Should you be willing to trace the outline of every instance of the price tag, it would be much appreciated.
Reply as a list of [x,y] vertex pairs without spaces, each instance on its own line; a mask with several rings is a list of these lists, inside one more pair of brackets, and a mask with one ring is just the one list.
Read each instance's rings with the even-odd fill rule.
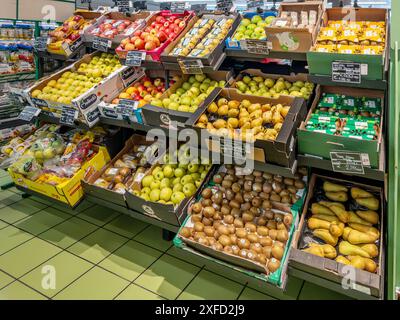
[[257,54],[268,55],[269,53],[269,46],[267,41],[253,40],[247,39],[249,40],[245,40],[245,47],[249,53]]
[[36,117],[40,114],[41,110],[41,109],[31,106],[25,106],[21,113],[19,114],[18,119],[29,122],[35,117]]
[[78,117],[78,110],[69,106],[63,106],[62,109],[60,120],[60,124],[64,124],[70,126],[74,126],[75,122],[75,121]]
[[126,13],[130,12],[130,8],[133,8],[132,1],[128,0],[116,0],[116,4],[119,12]]
[[121,114],[123,116],[132,116],[135,114],[135,110],[137,110],[138,105],[138,101],[136,101],[128,99],[120,99],[116,109],[117,114]]
[[183,13],[185,11],[186,3],[184,2],[172,2],[170,7],[170,11],[173,13]]
[[217,0],[216,2],[216,6],[217,10],[227,12],[229,12],[233,6],[233,1],[231,0]]
[[171,6],[171,2],[160,2],[159,5],[160,6],[160,10],[170,10]]
[[193,11],[197,13],[202,12],[207,10],[207,4],[192,4],[190,8]]
[[332,62],[332,81],[336,82],[345,83],[349,83],[360,84],[361,82],[362,70],[361,65],[360,63],[348,62],[347,62],[336,61]]
[[63,48],[67,55],[68,56],[77,51],[79,47],[83,44],[83,40],[81,36],[71,44],[65,43],[62,44],[62,48]]
[[108,39],[99,37],[95,37],[92,44],[92,48],[103,52],[107,52],[110,47],[111,49],[112,43],[112,41]]
[[249,10],[253,9],[262,8],[264,7],[264,2],[263,0],[259,0],[257,1],[247,1],[247,9]]
[[128,66],[134,66],[138,67],[141,66],[143,60],[145,60],[146,56],[146,52],[142,51],[128,51],[126,58],[125,65]]
[[203,74],[203,65],[201,61],[202,60],[186,60],[178,59],[178,62],[183,73],[186,74]]
[[330,153],[332,167],[334,172],[338,172],[354,174],[364,174],[364,165],[368,165],[369,161],[369,158],[367,154],[363,154],[355,152],[345,151],[335,151]]
[[40,51],[43,52],[47,51],[47,45],[50,39],[46,36],[43,36],[35,38],[34,43],[34,48],[36,51]]

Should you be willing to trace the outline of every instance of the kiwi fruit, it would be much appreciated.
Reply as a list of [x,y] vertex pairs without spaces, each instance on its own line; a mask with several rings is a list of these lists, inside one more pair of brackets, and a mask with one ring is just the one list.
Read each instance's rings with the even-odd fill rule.
[[228,180],[225,180],[225,178],[222,182],[222,184],[221,184],[223,187],[229,189],[227,188],[231,188],[232,184],[232,181]]
[[276,228],[278,230],[286,230],[286,227],[282,221],[282,220],[278,222],[277,221]]
[[245,202],[242,194],[240,193],[236,193],[235,196],[234,200],[235,200],[241,204]]
[[202,207],[201,203],[196,203],[194,204],[193,204],[191,208],[193,210],[191,211],[195,213],[199,213],[201,212],[203,207]]
[[203,232],[195,232],[193,236],[194,240],[197,241],[198,241],[198,239],[202,237],[206,237],[205,233]]
[[[272,208],[272,204],[271,204],[270,200],[264,200],[262,203],[262,208],[266,210],[268,210]],[[270,197],[271,199],[271,196]]]
[[220,235],[228,235],[230,234],[228,229],[225,225],[221,224],[222,225],[218,226],[217,230]]
[[227,224],[232,224],[234,222],[234,218],[233,216],[228,214],[229,215],[225,215],[223,218],[223,221]]
[[283,182],[283,177],[280,175],[274,175],[273,180],[277,182],[281,182],[279,183]]
[[203,190],[201,194],[204,199],[208,199],[211,198],[212,194],[212,190],[208,188],[207,188]]
[[256,207],[251,207],[249,211],[253,216],[259,216],[260,212],[260,209]]
[[262,252],[268,259],[271,258],[271,253],[272,247],[270,246],[265,246],[262,248]]
[[229,200],[228,200],[224,198],[222,201],[222,205],[229,205]]
[[192,216],[191,214],[191,219],[193,223],[201,221],[203,217],[202,214],[193,214]]
[[227,227],[230,234],[234,234],[236,230],[235,226],[231,224],[232,225],[228,225]]
[[262,174],[262,177],[266,180],[271,180],[273,178],[272,174],[265,172]]
[[254,182],[252,186],[252,191],[253,191],[258,193],[262,191],[262,187],[261,183],[257,182]]
[[223,250],[225,252],[229,254],[233,254],[233,250],[231,246],[229,245],[228,245],[224,247]]
[[244,226],[243,220],[240,218],[235,218],[233,224],[236,228],[243,228]]
[[278,222],[279,222],[283,221],[284,215],[279,213],[274,213],[274,217],[273,219]]
[[237,208],[232,208],[230,213],[233,217],[237,218],[241,216],[241,210]]
[[281,202],[281,197],[279,195],[275,194],[271,194],[270,199],[271,201],[280,202]]
[[214,227],[210,226],[205,226],[204,228],[204,232],[208,237],[212,237],[213,236],[215,231]]
[[250,248],[250,250],[254,251],[259,254],[262,253],[262,247],[260,243],[251,243]]
[[180,231],[179,233],[182,237],[187,238],[189,238],[191,235],[191,229],[190,229],[187,227],[183,227]]
[[249,240],[244,238],[240,238],[239,240],[238,238],[237,244],[239,248],[244,249],[249,249],[250,245],[250,241]]
[[261,216],[260,218],[259,216],[256,220],[256,224],[259,226],[265,226],[267,222],[267,219],[265,217]]
[[266,227],[271,230],[271,229],[275,229],[273,230],[277,229],[277,225],[276,221],[272,220],[269,220],[267,223]]
[[272,260],[271,258],[267,264],[267,267],[270,272],[272,273],[276,271],[278,268],[279,270],[280,265],[280,261],[279,261],[276,259],[272,258]]
[[194,223],[194,230],[197,232],[202,232],[204,229],[204,224],[201,222],[198,222]]
[[245,249],[241,249],[239,252],[239,256],[243,258],[247,258],[247,253],[249,252]]
[[203,199],[201,203],[203,208],[206,207],[212,206],[212,202],[211,199]]
[[247,235],[247,239],[252,243],[258,243],[259,239],[257,235],[254,233],[250,233]]
[[229,205],[231,208],[235,208],[240,209],[240,204],[239,202],[235,200],[231,200],[229,203]]
[[264,192],[260,192],[258,196],[262,199],[264,200],[268,200],[270,196],[269,194]]
[[233,254],[238,255],[240,251],[240,248],[236,245],[232,245],[232,248]]
[[286,242],[288,239],[288,233],[286,229],[281,229],[283,230],[278,230],[276,239],[279,241],[284,242]]
[[246,180],[244,181],[254,181],[255,176],[254,178],[254,176],[250,174],[251,175],[245,175],[244,179]]
[[264,237],[260,237],[259,240],[260,245],[262,245],[264,247],[268,246],[272,246],[273,242],[273,240],[268,236]]
[[222,220],[222,214],[221,216],[220,212],[216,212],[212,217],[213,220]]
[[233,189],[228,189],[225,191],[225,195],[226,199],[231,200],[233,200],[235,196],[235,193],[231,190]]
[[297,189],[304,189],[305,185],[303,181],[301,180],[295,180],[294,185]]
[[247,259],[254,261],[256,260],[258,254],[255,252],[251,250],[249,251],[248,251],[247,255]]
[[261,206],[262,202],[261,198],[255,197],[257,198],[253,198],[251,202],[251,203],[253,206],[254,207],[259,208]]
[[205,237],[202,237],[198,238],[197,242],[200,244],[204,245],[205,246],[209,246],[209,242],[207,238]]
[[218,239],[218,241],[223,247],[228,246],[232,243],[231,242],[230,237],[224,234],[222,234]]
[[262,177],[255,177],[254,182],[257,183],[261,184],[261,187],[264,180]]
[[213,217],[216,212],[216,211],[213,206],[208,206],[203,208],[203,216],[208,217],[206,218],[210,218]]
[[283,181],[284,184],[288,186],[293,186],[294,184],[294,180],[290,178],[284,178]]
[[244,185],[244,181],[246,181],[242,178],[239,178],[237,182],[241,187]]
[[256,260],[263,265],[266,265],[267,261],[267,259],[265,255],[261,253],[260,252],[257,256],[257,259]]
[[212,220],[206,217],[203,217],[202,222],[204,226],[212,226],[213,222]]
[[236,193],[241,191],[241,185],[239,183],[235,182],[236,183],[233,183],[231,187],[232,191]]
[[235,233],[238,238],[246,238],[247,236],[247,231],[243,228],[237,228],[236,231],[236,233]]
[[277,233],[278,231],[274,229],[270,229],[269,232],[269,237],[273,240],[275,240],[277,236]]
[[293,186],[288,186],[287,189],[288,190],[290,194],[296,194],[297,193],[297,189]]
[[283,222],[287,227],[291,226],[293,220],[293,216],[290,214],[286,214],[284,217]]
[[279,246],[275,245],[273,245],[271,251],[272,256],[277,259],[280,260],[282,259],[283,255],[284,251],[283,253],[283,248]]
[[223,248],[222,244],[217,241],[212,247],[214,250],[218,251],[222,251],[223,249]]
[[249,231],[250,232],[256,232],[257,228],[257,227],[254,223],[250,222],[246,222],[248,223],[245,223],[245,229]]
[[246,202],[241,205],[241,210],[246,211],[247,211],[251,208],[252,204],[250,202]]
[[244,183],[243,189],[248,192],[251,191],[252,191],[253,181],[249,180],[246,180]]
[[282,196],[281,198],[281,202],[283,203],[290,204],[291,202],[291,197],[289,196]]
[[221,208],[221,214],[225,216],[225,215],[229,215],[231,211],[231,207],[230,209],[229,205],[222,205]]
[[257,226],[257,234],[261,236],[268,236],[269,232],[269,229],[267,227],[263,226],[259,226],[258,228]]
[[250,222],[254,220],[254,216],[250,213],[248,212],[250,211],[247,211],[243,213],[242,216],[242,220],[245,222]]
[[252,198],[253,200],[253,196],[250,192],[246,192],[243,194],[243,198],[245,202],[251,202]]
[[221,204],[223,199],[223,195],[221,191],[217,191],[216,193],[211,196],[211,198],[212,202],[217,204],[219,205]]

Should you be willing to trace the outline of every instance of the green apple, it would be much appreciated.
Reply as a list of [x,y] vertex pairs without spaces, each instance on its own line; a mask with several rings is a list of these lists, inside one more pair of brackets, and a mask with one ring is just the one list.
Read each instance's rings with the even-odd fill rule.
[[189,164],[188,165],[188,170],[190,173],[194,173],[199,171],[199,166],[200,165],[191,163]]
[[191,88],[191,83],[187,82],[184,82],[181,87],[185,90],[187,91],[188,90]]
[[155,175],[153,172],[153,175],[155,179],[160,181],[164,178],[164,174],[162,170],[159,170]]
[[194,181],[191,175],[186,175],[182,177],[180,183],[184,185],[191,183],[195,182]]
[[146,201],[150,201],[150,198],[148,194],[141,194],[140,197]]
[[155,202],[157,202],[160,198],[160,190],[158,189],[153,189],[150,193],[149,198],[150,196],[150,201]]
[[152,174],[154,176],[160,171],[162,171],[162,167],[161,166],[157,166],[153,169]]
[[195,184],[196,188],[199,188],[201,186],[203,179],[199,178],[200,179],[195,180]]
[[173,185],[173,186],[180,183],[180,177],[177,177],[173,179],[171,185]]
[[[170,166],[169,164],[164,166],[163,171],[164,177],[168,178],[172,178],[174,175],[174,171],[171,165]],[[166,163],[170,162],[168,161],[166,162],[164,163]],[[169,158],[168,159],[169,161]]]
[[140,197],[141,196],[141,192],[138,190],[133,190],[133,192],[132,193],[136,196]]
[[173,191],[171,188],[167,187],[163,188],[162,187],[160,194],[160,199],[164,201],[169,201],[172,195]]
[[203,171],[200,176],[201,179],[204,179],[206,177],[207,173],[206,171]]
[[201,82],[202,82],[206,79],[206,75],[202,74],[196,74],[195,77],[196,81]]
[[160,189],[166,188],[170,187],[171,183],[170,184],[170,179],[168,178],[163,178],[160,183]]
[[183,168],[179,167],[175,169],[174,172],[175,177],[180,178],[184,176],[185,174],[185,170]]
[[183,192],[177,191],[179,192],[173,192],[171,196],[171,200],[174,205],[175,203],[175,205],[180,203],[181,201],[185,199],[185,194]]
[[194,77],[193,75],[189,77],[188,81],[190,84],[194,84],[192,83],[196,82],[196,80],[195,75]]
[[154,179],[152,175],[147,175],[149,176],[145,176],[142,180],[142,186],[145,187],[150,187],[151,184]]
[[149,187],[145,187],[141,189],[141,193],[144,194],[150,194],[151,190],[151,188]]
[[175,184],[174,184],[173,188],[173,192],[183,191],[181,190],[183,190],[183,186],[179,183]]
[[184,105],[191,105],[192,101],[193,100],[189,97],[185,96],[186,97],[182,97],[181,100],[181,104]]
[[200,178],[200,173],[197,172],[189,174],[191,175],[194,181]]
[[186,197],[189,197],[193,195],[196,191],[197,190],[195,184],[193,183],[188,183],[183,186],[183,190],[182,190]]
[[159,180],[153,180],[150,185],[150,189],[152,190],[155,189],[159,189],[160,187],[161,181]]

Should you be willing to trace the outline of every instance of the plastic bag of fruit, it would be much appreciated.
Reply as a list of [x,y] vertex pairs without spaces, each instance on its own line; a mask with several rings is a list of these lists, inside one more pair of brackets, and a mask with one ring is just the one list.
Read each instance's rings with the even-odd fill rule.
[[42,172],[42,168],[35,157],[28,155],[24,155],[10,166],[10,167],[12,171],[23,175],[32,180],[36,180],[41,174]]
[[27,155],[34,157],[41,163],[45,161],[53,158],[60,155],[64,152],[65,146],[64,142],[62,138],[59,134],[53,132],[41,133],[42,137],[33,142],[32,146],[30,148],[27,152]]

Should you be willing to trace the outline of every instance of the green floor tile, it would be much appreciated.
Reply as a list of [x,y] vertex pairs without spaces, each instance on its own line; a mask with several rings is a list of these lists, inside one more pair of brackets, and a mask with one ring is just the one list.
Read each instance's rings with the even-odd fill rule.
[[123,244],[128,240],[123,237],[104,229],[100,229],[84,238],[80,241],[68,248],[67,250],[73,253],[94,263],[98,263]]
[[203,267],[205,265],[205,261],[202,257],[194,255],[174,246],[172,246],[172,247],[168,249],[167,254],[179,259],[186,261],[189,261],[190,263],[195,265],[199,267]]
[[182,293],[179,297],[178,300],[201,299],[225,299],[229,300],[236,299],[243,288],[243,285],[237,283],[210,272],[206,270],[202,270],[196,277]]
[[104,228],[110,230],[126,237],[132,238],[134,236],[144,229],[144,228],[149,225],[139,220],[132,218],[129,216],[122,214],[104,226]]
[[159,295],[168,299],[175,299],[180,293],[195,276],[200,269],[197,267],[177,259],[170,256],[164,255],[146,270],[140,277],[135,280],[135,283]]
[[318,286],[309,282],[305,282],[303,287],[299,296],[299,300],[349,300],[350,298],[334,291]]
[[45,205],[29,199],[23,199],[10,205],[6,207],[0,209],[0,220],[7,222],[12,224],[13,223],[29,216],[45,208],[47,206]]
[[107,300],[112,299],[124,289],[129,283],[129,282],[109,272],[97,267],[95,267],[55,296],[53,299],[70,299],[85,300],[89,299],[98,300]]
[[14,223],[14,225],[18,228],[33,234],[37,235],[61,223],[67,219],[71,218],[71,215],[53,208],[48,207],[45,209],[40,211],[33,215]]
[[12,187],[6,190],[19,194],[24,194],[25,192],[16,188],[14,185],[13,187]]
[[52,257],[58,253],[60,249],[38,238],[34,238],[12,250],[0,256],[0,269],[5,270],[11,275],[15,277],[19,277],[36,267],[48,259]]
[[9,190],[4,190],[0,191],[0,208],[10,205],[22,199],[21,195],[15,193]]
[[[94,266],[88,262],[69,253],[64,251],[47,261],[24,276],[19,280],[35,289],[48,297],[52,297],[74,281]],[[47,282],[45,277],[46,275],[50,276],[51,271],[44,269],[47,266],[54,267],[55,274],[54,283]]]
[[2,169],[0,169],[0,177],[2,177],[8,175],[8,172],[6,170]]
[[158,227],[152,225],[147,228],[134,237],[134,240],[138,241],[154,248],[163,251],[165,251],[172,246],[172,241],[165,241],[162,237],[162,229]]
[[69,219],[47,231],[37,236],[42,239],[50,242],[62,248],[66,248],[83,238],[93,231],[98,228],[98,227],[84,220],[74,217]]
[[47,299],[44,296],[21,283],[16,281],[15,281],[0,291],[0,300],[43,300]]
[[163,298],[145,289],[134,284],[132,284],[128,287],[120,294],[114,299],[118,300],[164,300]]
[[8,251],[24,242],[28,241],[29,239],[33,238],[33,235],[18,229],[12,226],[8,226],[0,230],[0,255]]
[[53,205],[57,200],[54,200],[54,199],[35,196],[31,196],[28,198],[35,201],[46,205],[49,206]]
[[76,207],[72,208],[65,204],[63,204],[58,202],[54,202],[50,205],[53,207],[73,215],[76,215],[85,210],[89,208],[94,206],[94,204],[89,202],[85,200],[82,200]]
[[275,299],[269,296],[257,291],[250,288],[246,287],[241,294],[239,298],[239,300],[275,300]]
[[99,226],[102,226],[106,224],[112,220],[117,216],[121,214],[108,208],[106,208],[101,206],[95,205],[79,213],[79,217]]
[[5,273],[1,271],[0,272],[0,289],[4,288],[7,285],[14,281],[15,279]]
[[137,242],[131,240],[108,257],[98,265],[130,281],[132,281],[136,278],[145,270],[155,261],[161,256],[162,252],[151,248]]
[[7,174],[0,177],[0,186],[7,184],[12,182],[12,178]]
[[0,221],[0,229],[2,229],[8,226],[8,224],[2,221]]

